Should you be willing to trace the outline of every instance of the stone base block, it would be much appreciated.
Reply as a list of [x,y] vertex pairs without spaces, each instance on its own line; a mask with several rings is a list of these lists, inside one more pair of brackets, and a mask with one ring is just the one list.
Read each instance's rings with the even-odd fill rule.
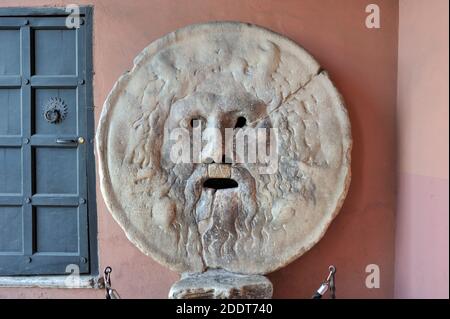
[[183,274],[180,280],[171,287],[169,294],[169,299],[268,299],[272,298],[273,290],[272,284],[265,276],[259,275],[245,275],[233,273],[223,270],[209,270],[203,273]]

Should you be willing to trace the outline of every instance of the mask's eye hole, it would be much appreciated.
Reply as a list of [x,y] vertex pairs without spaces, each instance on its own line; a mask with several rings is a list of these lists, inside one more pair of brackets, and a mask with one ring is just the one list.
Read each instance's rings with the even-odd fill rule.
[[195,128],[199,127],[200,124],[202,124],[202,119],[200,118],[192,118],[190,121],[190,126],[191,128]]
[[241,128],[245,126],[246,124],[246,118],[241,116],[242,117],[238,117],[237,122],[236,120],[235,128]]

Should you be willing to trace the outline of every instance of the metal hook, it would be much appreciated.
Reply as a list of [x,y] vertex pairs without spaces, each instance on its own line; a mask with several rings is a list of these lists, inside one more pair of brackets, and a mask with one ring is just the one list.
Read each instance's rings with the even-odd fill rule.
[[329,274],[326,280],[328,282],[330,281],[331,277],[335,275],[336,271],[336,267],[334,265],[330,265],[329,268]]
[[335,278],[336,268],[334,265],[330,265],[329,268],[329,273],[326,279],[319,288],[312,298],[315,299],[321,299],[324,294],[329,290],[330,290],[330,297],[335,300]]
[[120,297],[116,290],[112,288],[111,287],[111,278],[112,268],[109,266],[107,266],[104,271],[104,276],[106,295],[106,299],[120,299]]
[[329,268],[330,273],[329,276],[328,280],[330,289],[330,297],[331,299],[335,299],[336,297],[335,292],[336,294],[335,278],[336,268],[334,265],[330,265]]
[[109,266],[107,266],[104,271],[104,276],[105,284],[108,288],[109,287],[111,286],[111,282],[110,275],[111,277],[112,268]]

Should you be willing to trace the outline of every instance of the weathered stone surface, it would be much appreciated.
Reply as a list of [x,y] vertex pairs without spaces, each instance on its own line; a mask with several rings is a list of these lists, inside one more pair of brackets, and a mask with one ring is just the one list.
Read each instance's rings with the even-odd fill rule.
[[[174,32],[152,43],[135,60],[133,69],[119,79],[105,102],[99,124],[97,138],[101,188],[107,206],[130,240],[145,253],[178,272],[201,272],[209,268],[221,268],[236,273],[265,274],[283,266],[300,256],[318,242],[341,207],[350,181],[350,165],[351,137],[349,120],[342,99],[327,75],[307,52],[288,39],[256,26],[238,23],[211,23],[192,26]],[[276,132],[266,145],[277,151],[276,169],[269,175],[260,172],[268,166],[259,159],[255,162],[241,163],[236,156],[225,170],[211,162],[222,163],[221,147],[217,145],[224,128],[243,127],[256,129],[273,128]],[[220,133],[206,135],[201,150],[203,163],[175,163],[170,156],[175,143],[168,133],[183,127],[194,135],[193,120],[199,120],[201,127],[218,128]],[[228,176],[238,187],[205,187],[211,178]],[[236,135],[243,131],[236,128]]]
[[204,273],[187,274],[183,274],[182,278],[171,287],[169,294],[169,299],[268,299],[272,298],[273,290],[272,284],[265,276],[259,275],[248,275],[236,274],[221,270],[209,270]]

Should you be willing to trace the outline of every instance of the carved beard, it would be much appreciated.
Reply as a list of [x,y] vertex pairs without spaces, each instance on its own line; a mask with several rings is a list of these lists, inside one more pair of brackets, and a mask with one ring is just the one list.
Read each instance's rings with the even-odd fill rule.
[[238,188],[213,190],[209,189],[204,190],[196,207],[196,212],[198,217],[204,217],[198,222],[198,226],[202,242],[204,258],[207,264],[226,264],[229,258],[249,251],[256,243],[251,235],[254,220],[257,210],[256,205],[256,198],[243,193],[239,192]]
[[[251,254],[263,244],[261,233],[266,220],[264,215],[258,215],[255,181],[247,169],[240,167],[232,167],[234,177],[238,184],[238,188],[220,189],[205,188],[203,184],[208,178],[207,173],[207,165],[198,165],[186,182],[184,192],[185,205],[183,212],[184,225],[191,225],[186,233],[186,248],[194,246],[197,253],[201,253],[206,267],[220,267],[234,261],[237,257]],[[200,243],[201,247],[191,244],[194,242]],[[188,251],[189,255],[195,251]]]
[[[204,164],[192,165],[181,164],[175,165],[167,172],[171,177],[171,197],[183,203],[177,216],[178,249],[189,256],[201,255],[206,267],[213,268],[223,267],[238,260],[244,260],[254,258],[268,242],[272,218],[271,206],[275,199],[271,196],[280,197],[299,196],[309,200],[313,193],[309,179],[298,178],[294,181],[286,173],[296,169],[295,174],[301,176],[299,168],[290,167],[288,163],[280,162],[280,171],[272,175],[252,175],[257,173],[256,169],[232,166],[233,177],[238,183],[238,188],[218,189],[205,188],[204,183],[208,178],[208,165]],[[185,183],[173,184],[177,176],[186,181]]]

